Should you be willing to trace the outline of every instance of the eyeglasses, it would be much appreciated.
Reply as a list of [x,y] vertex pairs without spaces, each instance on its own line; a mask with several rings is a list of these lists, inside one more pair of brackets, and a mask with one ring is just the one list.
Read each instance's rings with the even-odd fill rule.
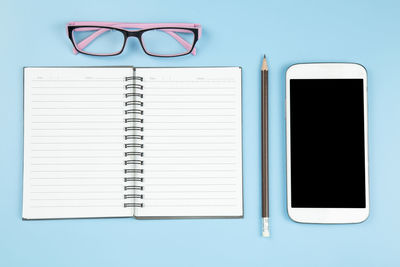
[[201,25],[197,24],[181,23],[124,23],[102,22],[71,22],[67,24],[67,33],[69,38],[74,46],[73,50],[74,54],[83,53],[83,54],[99,56],[112,56],[121,54],[129,37],[136,37],[139,41],[145,53],[151,56],[164,57],[173,57],[191,54],[196,55],[196,51],[195,44],[201,36]]

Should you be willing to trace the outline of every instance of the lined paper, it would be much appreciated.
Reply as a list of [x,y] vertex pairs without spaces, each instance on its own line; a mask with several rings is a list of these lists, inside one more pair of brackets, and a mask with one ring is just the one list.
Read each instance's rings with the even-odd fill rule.
[[61,218],[94,217],[112,217],[133,216],[133,208],[124,208],[125,198],[124,165],[125,155],[124,141],[125,113],[125,76],[133,76],[133,69],[128,67],[117,67],[113,68],[24,68],[24,91],[25,95],[24,106],[24,177],[23,200],[23,218],[28,219]]
[[162,217],[243,216],[242,197],[241,104],[241,68],[225,68],[137,68],[137,75],[143,77],[144,127],[143,151],[144,155],[143,208],[138,208],[134,215],[141,217]]
[[[134,215],[141,218],[164,217],[238,217],[243,215],[241,124],[241,68],[137,68],[135,75],[143,78],[143,98],[127,97],[125,93],[138,93],[136,89],[126,89],[125,77],[134,75],[133,69],[129,67],[91,68],[25,68],[24,73],[24,165],[23,218],[30,219],[96,217],[126,217]],[[126,114],[127,110],[137,107],[133,105],[126,105],[126,101],[143,101],[143,114]],[[144,207],[128,208],[123,204],[142,201]],[[126,169],[143,169],[143,174],[125,173]],[[144,182],[132,182],[131,178],[140,176]],[[126,198],[127,193],[131,196],[143,195],[143,198]],[[134,144],[141,144],[143,148],[133,148]],[[136,188],[125,188],[133,185],[143,186]],[[144,123],[134,122],[140,118]],[[135,138],[142,135],[144,140]],[[143,160],[143,165],[136,165]]]

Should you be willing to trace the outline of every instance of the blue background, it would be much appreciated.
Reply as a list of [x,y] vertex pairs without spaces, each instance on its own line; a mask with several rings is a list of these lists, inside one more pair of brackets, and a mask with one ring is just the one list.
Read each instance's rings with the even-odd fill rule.
[[[352,1],[346,0],[324,1],[139,1],[133,0],[115,1],[84,1],[80,0],[60,1],[22,1],[2,0],[0,10],[1,39],[0,74],[0,266],[251,266],[400,266],[399,242],[400,132],[400,90],[399,85],[400,63],[400,1]],[[22,70],[23,66],[70,66],[102,65],[169,66],[243,66],[244,219],[224,220],[174,220],[94,219],[22,221],[23,97],[23,83]],[[369,82],[369,120],[371,215],[365,223],[353,225],[311,225],[295,223],[289,219],[286,210],[285,170],[284,77],[286,68],[293,63],[322,61],[357,62],[367,67]],[[204,33],[198,44],[198,55],[167,59],[149,57],[142,52],[135,40],[131,40],[125,52],[121,56],[104,58],[73,54],[65,30],[65,23],[76,20],[116,21],[127,22],[189,22],[202,24]],[[263,53],[268,55],[270,70],[270,189],[272,238],[261,238],[260,197],[261,188],[260,119],[260,66]]]

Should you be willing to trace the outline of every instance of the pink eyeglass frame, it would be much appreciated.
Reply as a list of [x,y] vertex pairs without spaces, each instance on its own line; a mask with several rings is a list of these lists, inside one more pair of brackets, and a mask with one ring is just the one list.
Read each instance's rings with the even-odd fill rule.
[[[73,45],[73,53],[76,54],[80,53],[97,56],[113,56],[121,54],[125,47],[127,39],[130,37],[136,37],[139,41],[145,53],[151,56],[162,57],[172,57],[181,56],[189,54],[196,55],[196,50],[195,45],[199,38],[201,37],[202,29],[200,24],[182,23],[128,23],[106,22],[69,22],[66,28],[67,34]],[[186,49],[186,52],[178,54],[167,55],[155,54],[147,51],[141,37],[143,33],[150,30],[161,30],[170,35]],[[109,30],[119,30],[124,36],[124,43],[120,51],[114,53],[104,54],[98,54],[86,52],[82,50],[99,36]],[[90,30],[90,26],[99,29],[78,43],[74,41],[73,30],[78,31],[81,27],[83,32],[85,30]],[[193,43],[190,43],[177,34],[177,32],[189,32],[193,32],[194,36]],[[125,28],[137,28],[140,30],[128,30]]]

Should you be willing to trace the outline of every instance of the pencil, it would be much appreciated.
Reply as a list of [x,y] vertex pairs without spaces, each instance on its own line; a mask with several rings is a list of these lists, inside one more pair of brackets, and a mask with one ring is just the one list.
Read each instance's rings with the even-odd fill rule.
[[269,227],[269,199],[268,176],[268,68],[266,59],[265,54],[262,62],[261,75],[262,99],[262,104],[261,106],[262,110],[261,114],[262,122],[262,234],[265,238],[270,236]]

